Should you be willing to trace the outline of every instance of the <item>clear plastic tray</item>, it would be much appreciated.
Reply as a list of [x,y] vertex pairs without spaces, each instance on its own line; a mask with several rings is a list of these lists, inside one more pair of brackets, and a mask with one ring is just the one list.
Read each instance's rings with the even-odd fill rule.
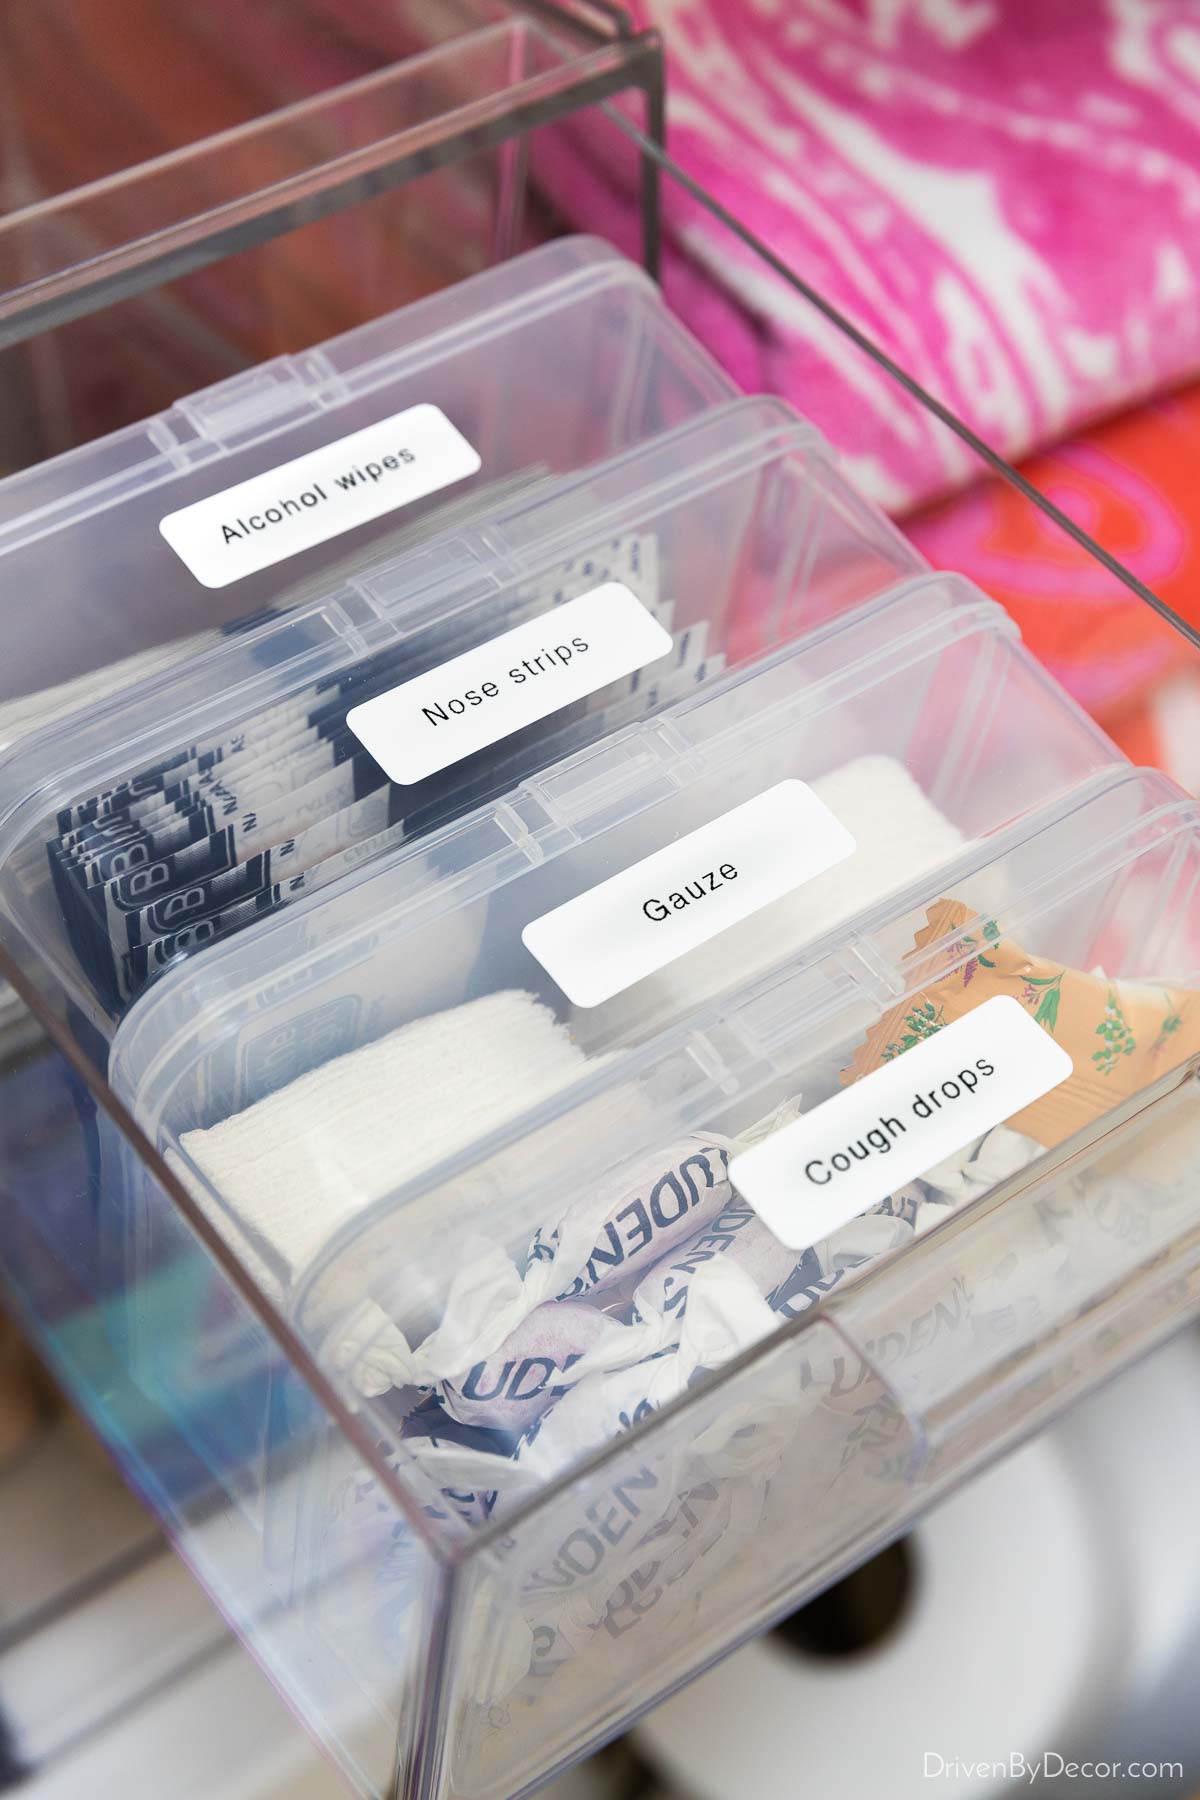
[[[95,697],[107,666],[114,686],[155,668],[156,653],[178,654],[190,633],[212,631],[289,601],[453,516],[498,504],[514,490],[612,457],[735,395],[733,384],[668,312],[645,273],[598,240],[558,240],[298,356],[277,359],[178,402],[170,411],[0,481],[0,574],[9,592],[39,596],[0,673],[0,703],[37,694],[39,710],[54,704],[44,691],[87,676],[81,700]],[[229,499],[186,534],[198,543],[187,564],[160,529],[162,522],[218,494]],[[414,473],[396,458],[416,443]],[[240,488],[260,476],[271,491]],[[315,465],[286,466],[320,451]]]
[[[778,401],[737,400],[577,476],[554,481],[397,556],[361,561],[348,581],[229,636],[213,638],[159,673],[0,752],[0,886],[11,921],[94,1023],[117,1016],[162,968],[456,815],[592,739],[649,714],[757,654],[840,619],[860,600],[921,569],[920,557],[834,473],[821,438]],[[522,628],[543,643],[544,621],[568,601],[597,614],[591,654],[617,658],[594,678],[570,650],[582,683],[543,717],[504,718],[491,741],[408,785],[389,782],[354,727],[356,707],[479,646],[493,676],[513,659],[499,650]],[[480,714],[548,685],[576,679],[570,665],[546,662],[525,688],[482,700]],[[419,725],[432,752],[476,721],[442,708]],[[626,654],[630,626],[659,634],[646,653]],[[463,708],[448,674],[439,698]],[[183,821],[183,778],[193,810]],[[223,756],[200,775],[200,758]]]

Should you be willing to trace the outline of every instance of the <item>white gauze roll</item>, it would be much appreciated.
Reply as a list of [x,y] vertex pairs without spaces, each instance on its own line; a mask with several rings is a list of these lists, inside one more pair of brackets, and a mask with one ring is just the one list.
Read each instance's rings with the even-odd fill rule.
[[[601,1008],[580,1010],[575,1021],[583,1041],[610,1041],[625,1025],[652,1013],[655,1019],[695,1006],[718,993],[750,981],[898,888],[950,861],[969,841],[934,805],[904,765],[889,755],[873,754],[860,757],[812,781],[812,789],[856,839],[856,849],[852,856],[636,985]],[[897,948],[900,955],[911,946],[911,930]]]
[[[269,1298],[282,1304],[334,1235],[375,1203],[464,1146],[575,1081],[589,1060],[548,1008],[526,993],[510,989],[414,1021],[372,1043],[344,1054],[212,1127],[184,1132],[179,1141],[184,1158],[169,1150],[166,1157]],[[191,1177],[193,1164],[221,1200]]]

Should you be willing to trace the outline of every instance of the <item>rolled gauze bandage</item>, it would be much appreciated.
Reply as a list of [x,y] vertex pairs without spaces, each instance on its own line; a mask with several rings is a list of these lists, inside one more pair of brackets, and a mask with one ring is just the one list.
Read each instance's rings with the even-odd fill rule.
[[[578,1077],[588,1060],[550,1010],[523,991],[504,991],[419,1020],[328,1063],[213,1127],[182,1133],[179,1154],[167,1155],[206,1215],[271,1301],[286,1307],[333,1237],[372,1205],[463,1147],[564,1088]],[[362,1392],[381,1392],[395,1379],[383,1367],[395,1333],[379,1308],[369,1304],[370,1319],[356,1318]],[[397,1226],[412,1235],[421,1223],[407,1208]]]

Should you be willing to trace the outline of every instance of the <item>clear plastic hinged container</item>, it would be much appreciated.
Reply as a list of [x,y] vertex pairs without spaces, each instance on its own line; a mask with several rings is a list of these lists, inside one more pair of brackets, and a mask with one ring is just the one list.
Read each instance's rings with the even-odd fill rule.
[[79,705],[198,648],[195,639],[333,586],[336,578],[456,517],[471,516],[552,477],[578,472],[656,436],[735,394],[729,379],[665,308],[658,290],[641,269],[596,239],[555,241],[297,356],[279,358],[180,401],[167,412],[0,481],[0,578],[21,605],[22,628],[0,670],[0,741],[33,712],[43,717],[57,702],[45,690],[86,678],[87,686],[60,695],[57,707]]
[[[1030,662],[1001,615],[963,584],[929,577],[526,784],[507,800],[162,977],[115,1032],[110,1080],[154,1152],[153,1170],[120,1139],[105,1145],[101,1181],[124,1205],[128,1294],[193,1258],[189,1216],[270,1302],[341,1399],[355,1432],[305,1408],[279,1376],[259,1394],[264,1419],[292,1421],[239,1460],[239,1501],[315,1644],[398,1739],[402,1791],[498,1796],[522,1793],[899,1528],[944,1484],[1097,1373],[1121,1329],[1152,1334],[1159,1305],[1194,1276],[1194,1060],[1200,1045],[1197,809],[1164,779],[1133,772]],[[164,1399],[201,1369],[212,1392],[234,1385],[222,1276],[207,1258],[211,1328],[173,1345],[154,1314],[132,1305],[130,1355]]]
[[[55,1050],[5,1060],[0,1160],[11,1283],[187,1558],[359,1793],[419,1800],[515,1800],[907,1526],[930,1500],[1178,1321],[1197,1299],[1200,817],[1169,781],[1136,772],[1026,652],[1006,615],[964,580],[934,573],[837,477],[820,436],[776,401],[738,400],[634,270],[590,242],[561,244],[251,382],[0,486],[0,568],[40,602],[14,643],[0,775],[0,961]],[[334,491],[369,496],[342,528],[310,534]],[[456,477],[413,493],[411,472],[454,450]]]

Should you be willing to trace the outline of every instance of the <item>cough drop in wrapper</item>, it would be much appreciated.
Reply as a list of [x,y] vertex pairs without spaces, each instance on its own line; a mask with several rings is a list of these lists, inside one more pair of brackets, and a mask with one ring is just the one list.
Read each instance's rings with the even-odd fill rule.
[[1072,1058],[1073,1075],[1006,1120],[1010,1128],[1051,1149],[1200,1050],[1200,992],[1109,978],[1032,955],[958,900],[943,898],[927,909],[927,924],[915,937],[915,952],[930,950],[933,968],[945,970],[890,1010],[873,1027],[842,1077],[846,1084],[863,1078],[908,1047],[919,1021],[921,1037],[955,1021],[999,993],[1013,997]]

